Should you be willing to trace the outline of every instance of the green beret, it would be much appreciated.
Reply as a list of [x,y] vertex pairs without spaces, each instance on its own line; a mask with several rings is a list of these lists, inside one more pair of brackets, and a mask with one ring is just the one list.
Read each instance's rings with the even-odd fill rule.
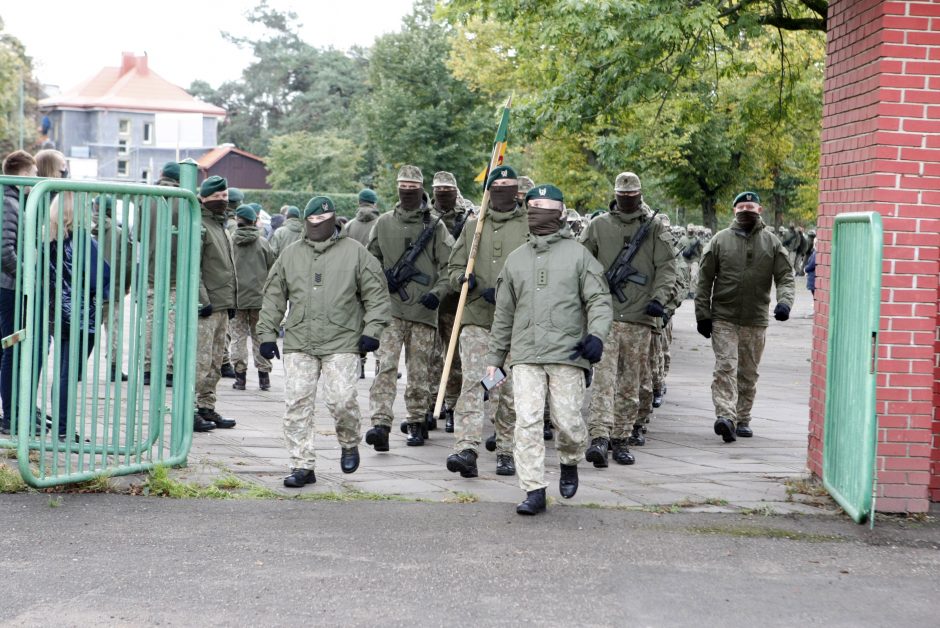
[[200,197],[205,198],[214,193],[228,189],[227,179],[219,176],[215,175],[204,180],[200,186],[199,195]]
[[747,191],[741,193],[735,197],[735,198],[731,206],[735,206],[739,203],[746,202],[750,202],[759,204],[760,202],[759,196],[754,192]]
[[371,189],[366,188],[359,192],[358,197],[359,202],[364,202],[368,203],[377,204],[378,198],[375,192]]
[[311,215],[318,214],[331,213],[335,212],[335,207],[333,202],[329,197],[323,196],[318,196],[311,199],[307,204],[304,213],[304,217],[305,219]]
[[301,213],[299,208],[295,206],[288,206],[286,213],[286,217],[289,218],[293,217],[297,218],[301,218]]
[[250,205],[240,205],[237,209],[235,213],[236,217],[241,218],[253,223],[257,220],[257,213],[254,208]]
[[104,214],[110,216],[114,205],[114,201],[112,195],[100,195],[95,197],[93,201],[94,205],[97,207],[99,212]]
[[260,214],[263,210],[262,206],[260,204],[256,203],[249,203],[248,205],[254,209],[257,214]]
[[525,198],[526,202],[536,199],[546,199],[564,202],[564,198],[561,190],[552,184],[540,184],[535,186],[534,186],[526,193]]
[[234,203],[240,205],[244,200],[245,196],[243,192],[239,189],[235,187],[228,187],[228,199],[230,203]]
[[516,172],[511,166],[504,165],[498,167],[491,171],[487,179],[485,188],[489,189],[494,181],[502,179],[518,179]]
[[179,182],[180,178],[180,167],[178,163],[173,161],[165,163],[161,170],[161,177],[173,180]]

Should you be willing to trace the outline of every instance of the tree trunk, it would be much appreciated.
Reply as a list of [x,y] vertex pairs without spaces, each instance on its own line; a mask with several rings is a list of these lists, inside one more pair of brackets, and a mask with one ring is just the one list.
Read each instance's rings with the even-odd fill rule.
[[716,213],[717,197],[713,194],[708,194],[703,198],[702,205],[702,210],[704,226],[708,227],[713,233],[717,232],[717,224]]

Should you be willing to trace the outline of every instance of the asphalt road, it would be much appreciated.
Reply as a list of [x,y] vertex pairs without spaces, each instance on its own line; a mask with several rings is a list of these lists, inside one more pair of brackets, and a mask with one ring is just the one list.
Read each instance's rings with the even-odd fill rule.
[[0,495],[0,551],[2,570],[0,624],[13,626],[266,625],[417,625],[676,626],[928,626],[940,623],[940,525],[881,519],[874,532],[839,517],[658,514],[555,505],[546,516],[522,518],[507,504],[166,500],[115,495],[30,495]]

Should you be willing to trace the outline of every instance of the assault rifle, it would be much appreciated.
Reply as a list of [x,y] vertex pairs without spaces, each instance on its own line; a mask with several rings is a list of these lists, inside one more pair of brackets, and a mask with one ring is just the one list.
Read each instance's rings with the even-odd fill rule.
[[431,277],[419,270],[415,265],[416,260],[433,237],[437,226],[441,219],[439,216],[433,223],[427,220],[424,229],[416,240],[412,242],[395,264],[391,268],[384,270],[390,293],[397,293],[403,302],[408,300],[409,296],[405,289],[409,282],[414,281],[425,286],[431,285]]
[[633,260],[642,244],[646,238],[659,210],[657,209],[648,220],[640,228],[629,242],[624,246],[611,266],[605,273],[611,292],[617,298],[619,303],[623,303],[627,300],[622,287],[627,281],[640,285],[646,285],[648,277],[639,273],[632,265]]
[[456,240],[459,237],[466,222],[469,212],[464,211],[463,215],[457,218],[451,232],[452,237]]

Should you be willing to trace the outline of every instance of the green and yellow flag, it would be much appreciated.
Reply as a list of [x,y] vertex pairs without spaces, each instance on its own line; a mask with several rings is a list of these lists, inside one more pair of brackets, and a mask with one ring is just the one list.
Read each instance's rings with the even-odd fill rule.
[[509,117],[512,97],[511,95],[503,109],[500,123],[497,130],[493,150],[494,159],[483,169],[475,179],[476,182],[482,183],[486,181],[491,167],[497,167],[503,164],[505,154],[508,143],[508,133]]

